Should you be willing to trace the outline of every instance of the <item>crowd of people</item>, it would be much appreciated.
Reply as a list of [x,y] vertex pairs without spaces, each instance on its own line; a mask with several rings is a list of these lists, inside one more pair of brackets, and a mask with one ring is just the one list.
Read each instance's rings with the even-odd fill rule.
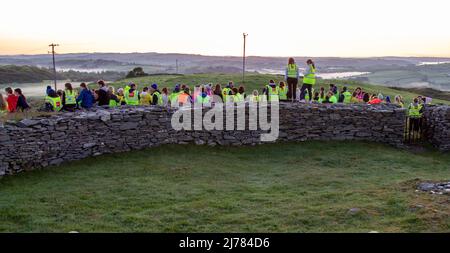
[[[157,83],[139,89],[135,83],[130,83],[117,90],[102,80],[98,81],[96,88],[90,89],[86,83],[81,83],[78,91],[69,83],[65,84],[64,90],[54,90],[51,86],[47,86],[45,101],[42,111],[74,111],[78,109],[88,109],[94,106],[109,107],[115,107],[124,105],[135,106],[139,105],[180,106],[196,103],[200,103],[206,106],[219,102],[228,103],[272,101],[285,101],[305,103],[342,103],[346,104],[357,103],[377,104],[386,103],[394,103],[401,107],[405,104],[403,99],[399,94],[392,100],[390,96],[385,96],[381,93],[377,94],[369,93],[358,87],[351,92],[345,85],[341,90],[334,84],[329,84],[328,88],[322,87],[316,88],[316,67],[312,59],[306,62],[307,67],[303,75],[303,83],[301,87],[297,87],[300,76],[300,71],[293,58],[289,58],[285,74],[285,80],[278,83],[271,79],[261,90],[254,90],[247,94],[244,86],[238,86],[231,81],[223,87],[219,84],[208,84],[196,85],[193,89],[185,84],[177,84],[169,93],[169,88],[165,87],[161,89]],[[5,98],[0,92],[0,110],[6,112],[25,112],[30,108],[25,97],[20,89],[14,89],[7,87]],[[418,96],[408,107],[409,115],[413,117],[420,117],[423,111],[423,105],[431,102],[431,98],[425,98]]]

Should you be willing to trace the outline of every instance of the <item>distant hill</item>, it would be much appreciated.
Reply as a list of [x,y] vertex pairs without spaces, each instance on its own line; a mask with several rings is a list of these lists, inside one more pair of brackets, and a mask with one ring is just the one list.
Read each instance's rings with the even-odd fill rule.
[[[20,83],[41,82],[44,80],[53,80],[54,78],[53,70],[46,68],[26,65],[22,66],[12,65],[5,65],[0,67],[0,84],[16,83]],[[81,81],[90,82],[95,81],[101,79],[112,81],[117,80],[124,77],[126,73],[120,72],[109,71],[97,72],[84,72],[69,70],[71,71],[57,72],[57,80],[64,80]]]
[[[54,76],[53,72],[48,69],[31,66],[23,66],[7,65],[5,66],[0,66],[0,83],[5,83],[18,82],[16,83],[25,82],[40,82],[43,80],[53,80]],[[57,79],[64,79],[63,75],[57,74]]]

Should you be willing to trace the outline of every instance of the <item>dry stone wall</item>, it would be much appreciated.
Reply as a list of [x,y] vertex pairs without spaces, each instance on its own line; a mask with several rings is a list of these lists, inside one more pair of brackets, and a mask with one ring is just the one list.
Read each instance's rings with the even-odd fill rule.
[[425,118],[426,136],[429,142],[439,149],[443,151],[450,151],[450,106],[439,105],[441,106],[431,106],[427,107],[424,114]]
[[[0,127],[0,175],[9,175],[28,170],[36,169],[97,155],[154,147],[165,144],[180,144],[193,143],[199,145],[253,145],[262,143],[260,135],[268,131],[250,130],[248,119],[251,114],[247,105],[245,112],[247,123],[243,131],[232,130],[179,130],[172,129],[171,120],[175,110],[161,107],[124,107],[112,109],[104,109],[100,108],[85,112],[63,113],[51,116],[23,120],[14,124],[6,124]],[[330,104],[312,105],[281,103],[279,113],[279,141],[334,140],[360,140],[381,142],[401,147],[405,120],[405,110],[392,105],[350,105]],[[449,123],[448,108],[445,114],[438,110],[430,115],[444,117]],[[447,146],[449,136],[447,130],[438,136],[446,136]],[[434,127],[439,128],[443,126],[435,120]],[[194,113],[192,113],[192,125],[194,125]],[[204,109],[203,115],[210,109]],[[224,129],[226,120],[224,116]]]

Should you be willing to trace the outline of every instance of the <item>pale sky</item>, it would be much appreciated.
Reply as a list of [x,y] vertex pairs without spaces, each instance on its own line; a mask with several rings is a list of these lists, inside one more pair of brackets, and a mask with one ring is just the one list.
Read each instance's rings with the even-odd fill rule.
[[280,0],[189,0],[129,0],[125,1],[81,0],[2,0],[0,12],[0,54],[36,54],[47,53],[47,45],[53,42],[61,44],[57,49],[59,53],[82,52],[135,52],[188,53],[211,55],[242,55],[242,32],[248,33],[247,48],[247,55],[274,56],[348,56],[355,57],[378,56],[435,56],[450,57],[450,1],[442,0]]

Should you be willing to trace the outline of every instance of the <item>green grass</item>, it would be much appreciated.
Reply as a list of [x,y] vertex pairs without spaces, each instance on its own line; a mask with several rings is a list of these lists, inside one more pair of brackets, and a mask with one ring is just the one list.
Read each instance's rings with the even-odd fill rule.
[[[140,151],[89,158],[40,171],[34,171],[0,179],[0,231],[21,232],[66,232],[74,230],[82,232],[107,231],[128,232],[132,231],[161,232],[364,232],[375,230],[381,232],[450,232],[450,212],[449,197],[414,192],[414,186],[418,180],[448,180],[450,173],[450,155],[430,150],[414,153],[380,144],[356,142],[306,142],[258,145],[251,147],[215,147],[183,145],[171,145]],[[347,211],[352,208],[359,208],[360,212],[352,215]],[[414,208],[421,204],[424,208]]]
[[[225,85],[232,79],[237,85],[241,85],[242,75],[238,74],[194,74],[190,75],[161,75],[127,79],[126,79],[110,84],[116,88],[123,87],[130,82],[133,82],[137,84],[139,89],[145,86],[149,86],[153,83],[158,83],[160,87],[168,87],[170,92],[177,83],[190,85],[191,89],[196,85],[208,83],[217,84]],[[334,83],[338,85],[341,90],[344,85],[352,90],[360,86],[364,91],[377,94],[381,92],[384,96],[388,95],[391,96],[391,100],[394,101],[394,96],[398,94],[403,96],[406,102],[412,101],[418,94],[413,92],[396,90],[385,86],[368,84],[359,81],[338,79],[340,80],[319,80],[315,87],[318,90],[322,85],[327,91],[330,83]],[[246,82],[243,86],[245,87],[247,93],[249,94],[256,88],[260,93],[263,87],[268,84],[269,79],[274,79],[277,83],[284,80],[284,76],[278,75],[248,73],[246,76]],[[450,104],[450,101],[437,99],[433,99],[433,103],[441,103]]]

